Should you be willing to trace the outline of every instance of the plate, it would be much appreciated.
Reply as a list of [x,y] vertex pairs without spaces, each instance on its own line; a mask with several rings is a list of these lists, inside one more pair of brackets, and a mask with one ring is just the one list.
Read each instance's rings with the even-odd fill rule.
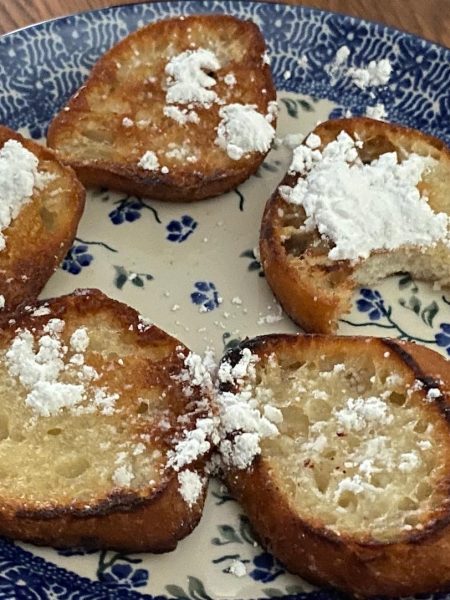
[[[45,133],[49,120],[84,79],[97,57],[129,32],[146,23],[168,16],[204,12],[223,12],[253,20],[261,27],[269,47],[280,101],[279,134],[307,132],[320,120],[350,112],[363,115],[368,107],[382,102],[388,109],[390,119],[430,132],[450,143],[450,95],[450,50],[378,24],[296,6],[242,2],[169,2],[123,6],[57,19],[12,33],[0,39],[0,121],[39,140]],[[74,245],[44,291],[43,296],[59,295],[80,287],[98,287],[111,296],[128,303],[199,352],[211,345],[219,355],[244,336],[297,330],[283,314],[267,287],[257,255],[258,227],[265,202],[282,177],[290,159],[290,150],[281,144],[271,152],[255,176],[223,197],[192,204],[165,204],[101,190],[91,190]],[[282,565],[258,545],[245,514],[217,482],[212,482],[203,519],[193,534],[181,542],[175,552],[159,556],[105,552],[57,551],[0,539],[0,598],[97,600],[105,598],[189,600],[279,598],[337,599],[337,593],[317,589],[285,571]],[[450,296],[401,275],[355,295],[353,311],[340,326],[341,333],[387,335],[421,342],[450,355]],[[372,60],[388,58],[394,70],[388,85],[364,91],[352,84],[345,72],[329,70],[338,49],[345,45],[350,49],[349,66],[366,66]],[[227,571],[233,558],[245,562],[247,574],[240,579]]]

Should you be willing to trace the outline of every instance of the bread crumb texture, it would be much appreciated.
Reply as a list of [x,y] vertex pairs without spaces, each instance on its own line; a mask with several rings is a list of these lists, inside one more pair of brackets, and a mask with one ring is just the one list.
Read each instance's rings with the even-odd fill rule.
[[[354,357],[349,361],[344,357],[310,356],[308,360],[296,360],[292,357],[272,354],[260,359],[247,348],[242,351],[241,359],[231,371],[228,362],[222,363],[219,373],[223,382],[234,381],[234,392],[223,392],[220,397],[222,435],[229,436],[219,443],[225,465],[239,469],[247,468],[259,453],[266,464],[273,484],[283,495],[297,514],[340,535],[346,532],[364,536],[369,529],[374,539],[386,541],[403,531],[421,528],[422,518],[443,502],[441,482],[448,464],[438,440],[447,438],[448,432],[443,418],[428,419],[426,409],[440,394],[439,389],[431,388],[427,396],[420,381],[410,380],[382,355],[375,361],[368,356]],[[435,404],[431,409],[439,412]]]
[[[171,477],[179,477],[181,497],[191,506],[203,497],[206,480],[199,460],[210,447],[208,422],[209,398],[200,392],[196,381],[183,381],[187,351],[184,347],[177,347],[177,342],[151,326],[145,318],[136,316],[134,325],[125,324],[112,310],[75,315],[72,309],[55,311],[53,303],[64,303],[63,299],[37,306],[29,306],[17,329],[4,336],[0,356],[0,384],[2,396],[0,411],[0,495],[6,504],[24,501],[29,509],[66,505],[87,507],[115,494],[127,491],[147,496]],[[198,473],[189,466],[195,460]]]

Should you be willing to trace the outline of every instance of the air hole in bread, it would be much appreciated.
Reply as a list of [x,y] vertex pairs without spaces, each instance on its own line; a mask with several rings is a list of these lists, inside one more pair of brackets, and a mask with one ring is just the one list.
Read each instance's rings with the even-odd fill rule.
[[325,493],[328,487],[330,480],[330,475],[328,471],[323,469],[317,468],[313,469],[314,478],[317,488],[321,494]]
[[419,523],[420,522],[420,518],[419,515],[415,514],[411,514],[405,517],[405,525],[408,525],[412,527],[416,527]]
[[432,492],[432,487],[425,481],[423,481],[418,484],[416,491],[416,496],[419,501],[425,500],[431,496]]
[[9,420],[6,414],[0,414],[0,440],[8,439],[9,435]]
[[418,433],[422,433],[426,432],[427,429],[429,424],[428,422],[422,419],[419,419],[416,423],[414,427],[414,431]]
[[56,427],[49,429],[47,432],[48,435],[55,436],[59,436],[63,431],[63,429],[58,427]]
[[53,231],[56,225],[57,221],[57,214],[54,212],[49,210],[47,207],[43,206],[40,210],[40,215],[45,228],[49,231]]
[[300,207],[292,207],[289,205],[284,209],[284,213],[282,222],[284,227],[291,227],[295,229],[299,229],[304,223],[306,215],[304,210]]
[[[415,518],[405,521],[412,514],[424,515],[435,502],[442,487],[432,483],[440,476],[438,468],[442,460],[431,440],[435,438],[438,425],[427,420],[423,410],[438,410],[423,401],[424,390],[411,390],[413,379],[405,380],[402,371],[397,372],[392,362],[387,361],[382,347],[379,356],[361,353],[350,360],[337,352],[332,361],[311,352],[310,360],[304,362],[303,356],[280,353],[258,363],[256,368],[261,382],[254,387],[253,395],[262,406],[267,403],[281,411],[284,419],[277,425],[281,435],[261,440],[261,449],[277,486],[286,489],[301,514],[340,532],[367,532],[367,523],[371,523],[371,534],[376,539],[389,539],[404,530],[405,524],[416,523]],[[438,426],[446,429],[438,435],[449,435],[443,419]]]
[[94,142],[97,142],[103,144],[109,145],[113,143],[114,139],[114,134],[113,130],[107,130],[103,128],[96,129],[84,129],[82,133],[84,137]]
[[283,367],[287,369],[293,370],[295,371],[301,368],[305,363],[304,361],[299,361],[291,362],[287,361],[287,362],[283,364]]
[[367,164],[378,158],[381,154],[388,153],[397,153],[397,148],[385,135],[380,135],[365,139],[362,148],[358,149],[358,153],[361,160],[364,164]]
[[386,473],[376,473],[372,476],[371,481],[371,483],[374,487],[379,488],[386,489],[389,483],[390,479],[390,475]]
[[354,510],[357,504],[357,500],[355,495],[349,492],[344,492],[340,497],[338,502],[338,506],[345,509],[350,512]]
[[141,401],[143,402],[140,402],[136,410],[136,413],[139,414],[144,414],[149,412],[149,405],[147,402]]
[[[310,234],[296,232],[292,232],[290,236],[284,241],[284,246],[287,254],[296,257],[300,257],[304,255],[307,249],[309,254],[313,253],[312,252],[312,245],[317,236],[312,233]],[[320,246],[319,253],[324,254],[324,250]]]
[[406,400],[406,395],[404,394],[399,393],[395,392],[392,392],[390,396],[390,402],[391,402],[399,406],[403,406],[405,404]]
[[85,457],[70,457],[64,458],[56,463],[55,469],[56,473],[66,478],[71,479],[75,478],[83,474],[90,467],[90,463]]
[[403,511],[412,511],[417,510],[418,506],[419,506],[418,502],[409,497],[402,497],[398,504],[398,508]]
[[328,273],[327,274],[327,282],[332,289],[337,288],[343,285],[347,279],[347,272],[340,270],[333,270],[327,269]]

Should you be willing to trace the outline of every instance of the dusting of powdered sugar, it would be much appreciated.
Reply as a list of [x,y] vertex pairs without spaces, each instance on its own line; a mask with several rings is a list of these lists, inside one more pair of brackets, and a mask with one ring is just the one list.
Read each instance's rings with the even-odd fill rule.
[[39,162],[38,158],[18,141],[11,139],[6,141],[0,151],[0,251],[6,247],[6,240],[3,232],[18,215],[23,206],[32,199],[34,189],[43,189],[49,179],[54,178],[51,174],[39,172],[38,168]]
[[346,66],[351,54],[349,47],[344,45],[338,49],[332,62],[328,65],[327,70],[330,76],[331,84],[334,85],[339,76],[345,75],[350,77],[352,82],[358,87],[363,90],[370,87],[384,86],[389,82],[392,72],[392,66],[389,60],[385,58],[370,61],[366,66]]
[[217,100],[217,94],[214,90],[210,89],[216,85],[216,80],[206,72],[214,72],[220,69],[220,63],[217,57],[212,51],[203,48],[199,48],[195,50],[187,50],[171,58],[165,68],[167,89],[166,98],[166,104],[198,104],[208,108]]
[[170,105],[163,108],[163,112],[165,116],[174,120],[181,125],[185,125],[187,122],[192,123],[199,124],[200,120],[197,112],[191,109],[185,108],[180,108],[176,106]]
[[377,61],[370,61],[366,68],[358,68],[354,67],[349,69],[348,73],[356,86],[363,90],[369,87],[385,86],[388,83],[392,72],[392,67],[388,59],[381,59]]
[[[255,152],[266,153],[270,148],[275,135],[275,131],[267,118],[257,110],[256,105],[234,103],[223,107],[218,111],[221,118],[217,131],[217,136],[215,143],[220,147],[225,150],[230,158],[234,160],[239,160],[244,156],[250,153]],[[267,113],[271,116],[271,120],[275,118],[275,109],[272,104],[271,112]]]
[[205,477],[200,476],[198,472],[187,469],[178,473],[179,489],[180,494],[189,507],[193,506],[201,496],[205,485]]
[[158,158],[154,151],[146,151],[139,161],[138,166],[145,170],[152,171],[158,170],[160,166]]
[[[72,333],[69,346],[72,354],[69,358],[69,349],[60,337],[65,327],[65,321],[55,318],[49,320],[43,329],[43,334],[37,339],[29,329],[19,329],[6,352],[5,359],[9,374],[17,379],[27,391],[25,403],[33,412],[35,417],[47,417],[56,415],[65,409],[77,414],[93,412],[97,410],[106,415],[112,414],[119,394],[110,394],[105,388],[99,387],[88,388],[91,383],[99,379],[99,375],[93,367],[85,365],[84,354],[90,343],[86,328],[80,327]],[[64,382],[60,379],[64,373]]]
[[373,250],[393,250],[403,246],[433,247],[438,241],[447,241],[448,217],[445,213],[435,213],[417,187],[424,174],[436,165],[435,159],[411,153],[400,163],[396,152],[384,153],[370,163],[364,165],[359,157],[358,150],[364,144],[359,140],[355,140],[347,133],[343,131],[323,149],[319,150],[320,138],[312,133],[304,144],[295,149],[290,171],[302,174],[294,187],[280,186],[280,193],[285,200],[303,207],[307,216],[303,228],[308,231],[317,229],[320,234],[334,244],[327,256],[332,260],[355,260],[368,257]]
[[[362,90],[367,91],[372,98],[375,98],[375,88],[385,87],[389,82],[392,74],[392,66],[388,58],[384,58],[370,61],[367,65],[353,66],[347,65],[351,55],[350,49],[344,45],[339,48],[336,53],[334,58],[326,69],[330,77],[330,84],[335,85],[339,79],[345,77],[349,78],[350,82]],[[383,104],[379,103],[374,106],[366,106],[366,115],[371,118],[383,120],[388,117],[386,108]],[[348,110],[349,116],[352,116]]]
[[194,411],[201,412],[204,416],[196,418],[194,427],[190,429],[184,429],[174,441],[173,446],[167,453],[167,467],[178,472],[179,492],[189,506],[195,504],[202,493],[205,481],[197,471],[187,468],[197,461],[205,458],[211,451],[213,445],[217,444],[217,418],[211,410],[211,403],[214,392],[214,380],[217,367],[213,351],[209,349],[206,350],[203,357],[190,351],[186,356],[179,347],[179,358],[183,360],[183,368],[173,379],[181,383],[183,392],[189,401],[197,391],[199,398],[193,407]]
[[228,569],[228,572],[238,578],[245,576],[247,573],[246,567],[244,562],[241,561],[236,559],[233,559]]
[[265,438],[269,438],[279,435],[278,425],[282,420],[282,412],[266,403],[263,409],[258,394],[258,388],[254,386],[256,378],[256,365],[260,359],[247,348],[243,348],[240,352],[240,359],[233,365],[225,359],[220,365],[218,372],[218,383],[224,385],[229,384],[237,389],[233,391],[218,390],[216,401],[219,411],[219,449],[223,462],[228,466],[244,469],[250,466],[255,458],[261,453],[260,441]]
[[373,119],[378,120],[386,120],[388,116],[388,114],[385,107],[383,103],[377,103],[376,105],[372,106],[367,106],[366,111],[366,116]]

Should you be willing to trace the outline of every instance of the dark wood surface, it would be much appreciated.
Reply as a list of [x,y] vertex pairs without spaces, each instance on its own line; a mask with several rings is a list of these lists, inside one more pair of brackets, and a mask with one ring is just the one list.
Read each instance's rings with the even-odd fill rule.
[[[450,0],[287,0],[293,4],[302,4],[340,12],[371,20],[379,21],[437,42],[450,48]],[[130,3],[134,0],[73,0],[69,2],[65,0],[0,0],[0,34],[37,22],[70,13],[94,9],[117,4]]]

